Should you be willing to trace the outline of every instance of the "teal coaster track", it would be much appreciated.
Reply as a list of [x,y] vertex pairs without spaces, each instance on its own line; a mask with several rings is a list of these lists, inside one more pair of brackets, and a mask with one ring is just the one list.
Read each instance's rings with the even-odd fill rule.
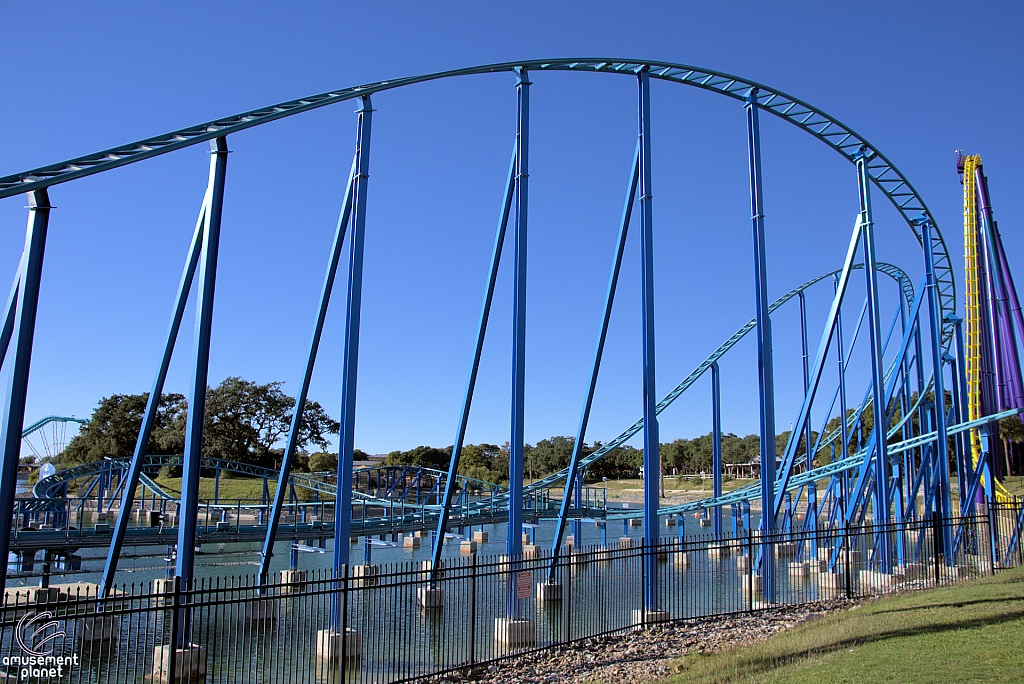
[[[526,515],[554,517],[558,524],[552,550],[559,549],[567,520],[594,516],[643,516],[645,540],[656,541],[660,517],[701,509],[715,516],[715,534],[721,534],[722,506],[742,509],[749,520],[749,501],[761,501],[760,534],[791,527],[798,500],[806,499],[806,525],[841,525],[864,519],[870,509],[876,523],[951,513],[947,438],[978,426],[985,430],[1007,411],[969,421],[963,409],[963,359],[951,257],[933,216],[910,182],[882,152],[846,125],[805,102],[763,84],[716,71],[664,62],[588,58],[517,61],[388,80],[318,94],[212,121],[77,158],[0,178],[0,199],[27,193],[30,207],[26,245],[9,301],[0,346],[11,375],[3,416],[4,454],[0,514],[15,516],[14,471],[21,434],[52,187],[205,142],[212,146],[209,181],[184,267],[162,357],[132,459],[84,465],[36,484],[37,502],[58,506],[68,483],[92,479],[98,498],[113,482],[119,511],[104,572],[103,591],[110,589],[122,543],[134,543],[127,523],[139,485],[163,501],[176,499],[145,472],[173,461],[147,455],[153,421],[190,292],[196,288],[197,315],[180,500],[175,574],[187,583],[193,578],[194,542],[210,531],[198,526],[200,470],[229,471],[277,482],[265,522],[259,582],[266,582],[282,513],[297,486],[335,501],[335,570],[348,564],[349,535],[391,525],[393,530],[436,526],[433,567],[437,569],[444,532],[450,527],[507,518],[507,552],[515,558],[522,550],[520,530]],[[362,487],[353,464],[358,349],[373,95],[437,79],[499,73],[515,76],[517,119],[514,144],[470,371],[448,472],[377,469],[373,487]],[[296,411],[279,472],[207,459],[201,454],[203,413],[229,135],[348,100],[357,100],[356,143],[296,405],[304,406],[343,249],[348,244],[339,465],[334,478],[292,472],[300,412]],[[637,82],[638,136],[589,384],[569,468],[527,485],[523,481],[523,436],[530,97],[531,78],[551,71],[612,74]],[[741,102],[747,116],[756,314],[658,403],[655,391],[654,302],[651,171],[651,79],[697,88]],[[843,267],[807,282],[770,304],[768,299],[759,116],[768,113],[799,128],[837,152],[856,168],[859,207]],[[680,506],[660,506],[655,477],[645,478],[643,510],[597,511],[583,499],[583,480],[589,466],[636,435],[643,435],[645,473],[660,472],[657,415],[711,371],[715,484],[712,498]],[[498,269],[507,242],[511,243],[514,277],[510,481],[507,489],[457,476]],[[643,303],[643,417],[591,455],[582,452],[627,236],[634,208],[639,217]],[[758,356],[761,482],[727,494],[722,492],[719,361],[748,333],[755,332]],[[781,460],[777,465],[770,314],[793,298],[799,299],[806,391]],[[881,194],[893,205],[922,248],[925,277],[916,289],[902,270],[876,260],[872,192]],[[842,311],[853,272],[864,272],[866,296],[849,350],[864,328],[872,360],[865,396],[848,404]],[[835,293],[816,354],[808,345],[804,290],[831,279]],[[959,436],[954,438],[963,510],[968,513],[991,460],[971,464]],[[887,331],[881,322],[878,274],[897,280],[900,300]],[[882,533],[877,537],[872,561],[882,573],[904,558],[904,548]],[[654,611],[658,606],[656,558],[645,556],[644,608]],[[818,392],[828,358],[837,355],[838,387],[829,404]],[[774,597],[774,569],[758,559],[766,599]],[[353,521],[353,507],[380,507],[380,517]],[[837,429],[811,431],[811,408],[824,427],[839,412]],[[887,417],[885,434],[876,426],[865,431],[869,411]],[[871,432],[856,453],[849,453],[850,434]],[[0,552],[14,548],[11,529],[0,529]],[[548,489],[563,484],[561,502],[546,499]],[[510,587],[508,616],[517,617],[518,601]],[[18,545],[43,530],[17,533]],[[954,406],[947,412],[944,401],[949,388]]]

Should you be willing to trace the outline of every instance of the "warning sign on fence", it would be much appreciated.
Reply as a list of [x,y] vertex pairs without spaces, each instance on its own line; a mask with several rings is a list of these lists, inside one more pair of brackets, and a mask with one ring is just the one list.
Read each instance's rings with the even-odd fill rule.
[[527,571],[522,571],[517,573],[517,579],[516,583],[517,589],[517,598],[524,599],[530,598],[531,595],[532,583],[531,573]]

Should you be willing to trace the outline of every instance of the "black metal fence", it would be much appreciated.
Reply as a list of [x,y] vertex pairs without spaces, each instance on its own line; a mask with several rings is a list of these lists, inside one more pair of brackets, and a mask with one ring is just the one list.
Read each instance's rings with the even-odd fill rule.
[[[251,578],[205,581],[188,588],[171,579],[145,586],[127,585],[100,602],[86,584],[81,591],[35,588],[7,591],[0,621],[0,669],[15,681],[118,682],[166,681],[259,684],[311,682],[400,682],[445,673],[602,634],[635,629],[652,619],[675,620],[760,610],[774,604],[793,604],[952,583],[1022,564],[1020,505],[994,507],[975,517],[760,536],[668,538],[647,547],[628,537],[614,546],[567,549],[555,559],[533,548],[519,558],[469,556],[446,560],[431,584],[428,565],[349,566],[338,576],[289,570],[278,583],[258,589]],[[643,612],[644,555],[658,556],[658,614]],[[758,571],[771,562],[776,571],[776,597],[766,601]],[[519,614],[509,621],[510,599],[514,600]],[[172,653],[175,632],[185,646]]]

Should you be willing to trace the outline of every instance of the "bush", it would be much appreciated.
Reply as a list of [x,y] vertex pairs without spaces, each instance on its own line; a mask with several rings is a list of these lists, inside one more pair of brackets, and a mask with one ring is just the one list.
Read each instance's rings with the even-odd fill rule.
[[691,478],[691,483],[698,486],[703,486],[703,478],[699,476],[695,476]]

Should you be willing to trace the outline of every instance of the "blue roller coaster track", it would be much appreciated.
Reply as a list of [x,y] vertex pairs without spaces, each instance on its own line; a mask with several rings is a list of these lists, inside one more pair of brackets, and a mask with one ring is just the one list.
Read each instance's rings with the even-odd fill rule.
[[[133,456],[70,468],[36,484],[38,506],[58,506],[70,483],[91,482],[86,488],[98,500],[110,486],[118,513],[104,572],[103,592],[110,590],[122,545],[137,540],[127,527],[138,487],[178,506],[176,575],[186,582],[193,578],[195,542],[210,531],[198,522],[200,470],[234,472],[276,483],[272,503],[265,493],[266,520],[252,534],[264,537],[258,581],[266,583],[277,534],[299,534],[298,525],[282,525],[281,517],[297,487],[334,501],[334,569],[348,564],[349,537],[360,530],[436,528],[432,573],[436,573],[445,531],[451,526],[502,519],[508,522],[507,552],[514,557],[522,552],[521,528],[527,511],[557,520],[553,551],[560,549],[567,521],[595,515],[643,518],[644,540],[657,540],[660,518],[698,510],[714,516],[714,534],[720,535],[722,507],[761,503],[760,533],[769,534],[792,521],[798,501],[806,501],[805,525],[843,526],[871,514],[877,523],[951,514],[950,455],[957,464],[960,513],[970,513],[978,491],[990,497],[994,472],[990,450],[972,462],[964,436],[969,430],[990,435],[997,420],[1018,411],[1007,409],[969,418],[966,410],[962,333],[949,250],[928,207],[909,181],[883,153],[849,127],[806,102],[763,84],[712,70],[665,62],[587,58],[507,62],[383,81],[326,92],[203,123],[81,157],[0,178],[0,199],[27,193],[30,207],[26,243],[0,332],[0,349],[11,375],[4,406],[0,516],[15,513],[14,471],[22,432],[44,246],[51,209],[48,191],[59,185],[209,141],[212,149],[209,180],[180,282],[164,348]],[[381,468],[370,474],[353,467],[359,335],[373,95],[438,79],[500,72],[515,77],[517,122],[511,159],[470,370],[448,472]],[[292,472],[301,412],[296,410],[279,471],[208,459],[202,455],[204,403],[229,135],[351,99],[358,101],[355,147],[296,404],[305,405],[344,245],[348,243],[339,466],[332,476]],[[527,485],[523,482],[526,290],[531,78],[550,71],[610,74],[634,79],[637,85],[638,136],[588,389],[569,467]],[[754,263],[755,315],[658,402],[655,381],[651,109],[650,79],[697,88],[741,102],[746,115]],[[843,266],[801,285],[769,304],[759,114],[768,113],[799,128],[837,152],[855,167],[859,206]],[[642,435],[645,473],[660,473],[658,414],[711,372],[715,488],[711,498],[678,506],[661,506],[656,477],[645,477],[643,509],[594,511],[583,498],[586,469],[636,435]],[[510,479],[507,489],[457,475],[499,266],[507,242],[511,243],[514,278]],[[634,221],[640,233],[644,388],[642,418],[590,455],[582,452],[628,232]],[[760,483],[724,494],[722,488],[719,362],[751,331],[756,339],[760,429]],[[195,288],[197,312],[185,452],[181,457],[148,456],[150,433],[187,300]],[[793,298],[799,300],[805,392],[781,459],[776,458],[776,409],[773,386],[771,313]],[[893,205],[921,246],[925,276],[916,288],[901,268],[876,260],[872,193],[880,193]],[[814,284],[832,281],[833,297],[816,352],[809,344],[804,292]],[[848,403],[848,358],[863,329],[870,354],[870,373],[863,398]],[[863,272],[866,294],[854,335],[843,340],[843,307],[854,272]],[[898,282],[899,300],[888,329],[882,324],[878,274]],[[146,471],[179,462],[183,470],[180,496],[161,487]],[[644,556],[644,608],[658,609],[657,566],[653,553]],[[879,532],[872,561],[881,572],[889,572],[894,540]],[[774,570],[758,556],[765,598],[775,597]],[[831,399],[819,390],[828,364],[839,380]],[[12,549],[12,529],[0,526],[0,553]],[[352,512],[360,505],[380,513],[354,522]],[[508,617],[518,615],[518,600],[510,590]],[[547,500],[548,489],[563,485],[561,500]],[[812,408],[823,427],[813,436]],[[851,435],[866,434],[853,453]],[[15,533],[19,543],[37,532]]]

